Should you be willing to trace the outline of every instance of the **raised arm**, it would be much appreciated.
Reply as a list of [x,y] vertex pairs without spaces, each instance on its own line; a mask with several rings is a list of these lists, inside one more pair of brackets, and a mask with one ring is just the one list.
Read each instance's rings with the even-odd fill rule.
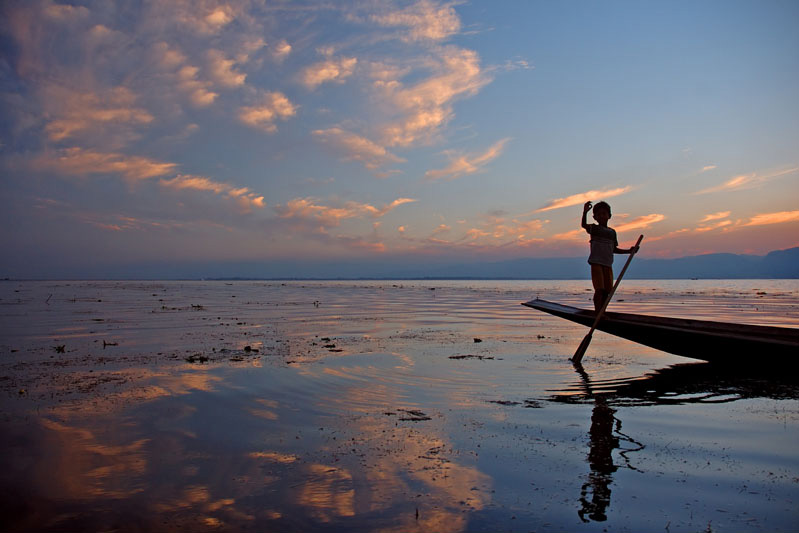
[[585,229],[588,232],[590,232],[589,225],[587,222],[587,215],[588,211],[590,211],[592,207],[592,203],[589,201],[584,204],[582,216],[581,221],[581,227]]

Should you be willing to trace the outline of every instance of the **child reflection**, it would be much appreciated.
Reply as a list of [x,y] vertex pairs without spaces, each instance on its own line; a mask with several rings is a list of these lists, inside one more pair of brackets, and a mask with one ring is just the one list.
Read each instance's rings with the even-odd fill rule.
[[581,507],[577,512],[583,522],[596,521],[605,521],[607,517],[606,511],[610,503],[612,475],[617,469],[613,461],[612,454],[613,450],[619,447],[619,438],[613,435],[614,423],[620,428],[621,422],[614,417],[616,410],[607,405],[606,398],[602,395],[595,395],[594,400],[594,406],[591,418],[591,426],[589,432],[590,449],[588,455],[588,460],[591,471],[588,477],[588,481],[582,485],[580,501]]
[[[583,522],[607,520],[607,510],[610,504],[611,496],[610,484],[613,480],[613,474],[619,469],[613,459],[613,450],[620,449],[620,455],[625,461],[625,467],[636,470],[629,462],[626,453],[643,449],[643,445],[621,432],[621,421],[615,415],[617,410],[608,405],[608,394],[594,394],[591,389],[590,378],[579,363],[574,368],[580,376],[587,396],[594,400],[589,437],[589,445],[588,462],[591,470],[586,482],[582,485],[578,515]],[[635,444],[633,448],[621,449],[620,440]]]

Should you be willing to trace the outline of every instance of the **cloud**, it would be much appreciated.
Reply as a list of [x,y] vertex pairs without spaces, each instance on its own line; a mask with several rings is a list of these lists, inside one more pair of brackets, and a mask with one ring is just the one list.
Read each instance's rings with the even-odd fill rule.
[[334,227],[339,225],[342,220],[362,217],[379,218],[401,205],[417,201],[409,198],[399,198],[390,203],[378,208],[369,204],[349,201],[338,207],[332,207],[319,204],[317,199],[310,197],[305,198],[296,198],[289,201],[284,205],[274,207],[280,218],[313,221],[324,227]]
[[405,160],[389,152],[385,148],[366,138],[343,130],[339,128],[331,128],[323,130],[316,130],[311,133],[322,142],[333,147],[345,154],[345,160],[352,160],[361,162],[368,168],[372,170],[391,163],[399,163]]
[[799,171],[799,166],[765,174],[754,173],[736,176],[719,185],[711,187],[692,193],[697,195],[720,192],[751,189],[755,188],[771,180]]
[[75,6],[64,4],[46,3],[43,12],[48,17],[60,20],[65,20],[84,19],[90,15],[89,9],[83,6]]
[[238,117],[241,122],[249,126],[260,129],[271,134],[278,129],[274,123],[278,120],[286,120],[296,114],[296,107],[282,92],[265,92],[260,96],[260,101],[257,105],[240,107]]
[[357,64],[358,60],[354,57],[344,57],[337,59],[329,59],[312,65],[306,68],[301,75],[301,82],[311,90],[326,82],[342,82],[352,75]]
[[453,7],[453,3],[439,4],[426,0],[422,0],[403,9],[380,14],[372,15],[371,20],[384,27],[405,29],[400,38],[406,41],[441,41],[459,32],[461,25],[459,17]]
[[713,224],[705,225],[696,228],[694,231],[698,233],[702,233],[722,228],[733,224],[731,220],[722,220]]
[[656,223],[666,219],[665,215],[661,214],[651,214],[637,217],[629,222],[613,227],[618,233],[622,233],[628,231],[647,228]]
[[506,246],[525,246],[535,242],[540,242],[542,238],[536,237],[550,221],[541,219],[525,220],[517,218],[507,218],[501,214],[490,214],[483,216],[479,224],[464,230],[462,234],[453,237],[446,241],[441,236],[454,234],[451,226],[442,223],[423,241],[429,244],[444,244],[455,247],[466,246],[472,248],[476,246],[491,248]]
[[119,153],[104,153],[91,150],[74,147],[61,150],[54,156],[46,153],[33,160],[34,168],[46,169],[62,174],[80,176],[86,176],[92,174],[115,174],[131,180],[145,180],[165,175],[174,171],[177,165],[173,163],[166,163],[139,156],[130,156]]
[[208,89],[210,85],[207,81],[203,81],[198,79],[199,68],[191,65],[186,65],[178,70],[177,75],[179,88],[188,94],[191,102],[198,107],[207,107],[214,103],[219,94]]
[[193,34],[202,37],[206,37],[218,34],[235,20],[241,14],[241,10],[235,6],[233,2],[227,3],[213,1],[153,0],[149,6],[148,21],[163,31],[168,31],[175,27],[183,31],[188,30]]
[[272,54],[276,61],[281,62],[290,54],[292,50],[292,46],[284,39],[279,41],[273,48]]
[[223,87],[234,88],[244,85],[247,75],[234,70],[237,61],[226,57],[222,51],[213,49],[206,52],[210,73],[215,82]]
[[507,138],[499,141],[493,145],[486,151],[480,154],[460,154],[450,151],[444,152],[450,159],[450,165],[443,169],[426,171],[425,176],[433,180],[441,179],[443,178],[452,180],[462,176],[479,172],[487,164],[502,154],[505,144],[510,140]]
[[378,80],[374,85],[383,93],[383,97],[402,117],[383,127],[382,132],[386,146],[407,146],[420,141],[429,141],[436,132],[454,116],[452,105],[456,99],[474,95],[491,80],[481,69],[479,55],[473,51],[451,46],[437,49],[437,55],[426,62],[429,69],[433,71],[432,75],[413,85],[406,87],[400,80]]
[[45,99],[52,112],[48,114],[53,117],[46,123],[45,132],[51,141],[62,141],[85,132],[107,134],[110,127],[124,128],[129,135],[131,128],[151,123],[155,117],[144,108],[135,106],[136,95],[127,88],[120,86],[103,91],[79,92],[57,86],[49,86],[45,91]]
[[[170,46],[167,42],[159,41],[152,46],[150,53],[154,65],[161,71],[167,85],[177,87],[179,91],[188,96],[190,102],[195,106],[201,108],[210,106],[215,102],[219,95],[211,89],[211,82],[200,78],[200,68],[190,63],[188,58],[180,49]],[[215,65],[214,61],[220,61],[224,59],[221,53],[213,50],[206,54],[205,60],[209,65],[209,71],[214,75],[224,76],[224,66],[220,63]],[[225,82],[218,80],[223,86]]]
[[776,212],[760,214],[751,217],[749,221],[743,224],[743,226],[754,226],[767,225],[799,221],[799,211],[782,211],[780,212]]
[[595,201],[598,199],[605,199],[621,195],[626,193],[633,189],[632,185],[618,188],[603,190],[593,190],[553,200],[545,206],[534,212],[541,212],[583,204],[588,201]]
[[712,165],[707,165],[702,168],[701,172],[706,172],[718,168],[716,167],[718,166],[710,164]]
[[713,214],[709,214],[702,218],[699,222],[703,223],[715,220],[717,220],[729,217],[731,211],[724,211],[722,212],[718,212]]
[[262,208],[266,206],[263,196],[258,196],[250,191],[248,187],[236,187],[226,183],[217,182],[203,176],[187,175],[179,175],[171,179],[163,179],[159,180],[159,184],[166,187],[178,190],[189,189],[203,191],[209,191],[219,195],[226,195],[236,201],[244,210],[248,210],[253,207]]
[[581,229],[577,229],[562,233],[556,234],[551,237],[554,240],[566,240],[564,241],[585,240],[585,230]]

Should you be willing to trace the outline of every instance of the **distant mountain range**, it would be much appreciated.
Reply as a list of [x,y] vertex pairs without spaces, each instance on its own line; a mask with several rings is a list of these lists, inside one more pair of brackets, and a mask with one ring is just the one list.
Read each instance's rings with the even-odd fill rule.
[[[673,259],[659,259],[635,258],[625,277],[635,279],[752,279],[799,278],[799,247],[771,252],[764,256],[721,253],[685,257]],[[431,267],[408,267],[388,273],[384,278],[485,279],[584,279],[589,275],[585,257],[574,258],[529,258],[487,263],[455,264]],[[616,274],[623,264],[619,259],[626,260],[626,256],[617,256]]]

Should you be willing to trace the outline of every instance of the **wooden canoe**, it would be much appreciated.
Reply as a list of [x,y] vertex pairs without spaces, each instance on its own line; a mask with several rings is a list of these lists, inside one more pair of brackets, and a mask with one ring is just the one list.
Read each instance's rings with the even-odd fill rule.
[[[612,312],[606,312],[596,328],[601,331],[670,353],[713,362],[781,362],[793,366],[799,363],[799,329],[782,327],[751,325]],[[537,299],[521,304],[590,327],[595,319],[595,312]]]

